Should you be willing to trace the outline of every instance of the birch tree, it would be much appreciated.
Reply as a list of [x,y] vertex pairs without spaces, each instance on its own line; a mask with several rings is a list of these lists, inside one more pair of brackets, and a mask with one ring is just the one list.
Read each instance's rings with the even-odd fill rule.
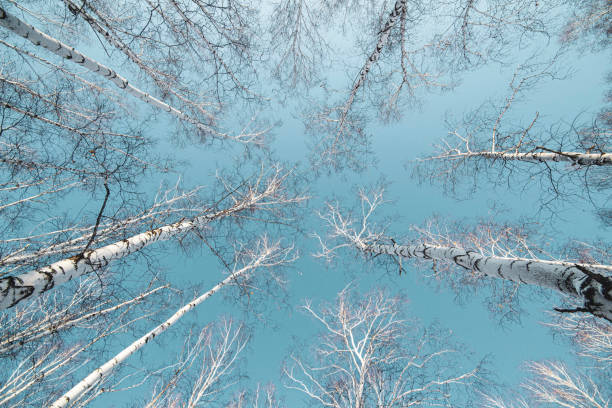
[[7,219],[19,218],[14,215],[41,201],[51,202],[75,190],[88,192],[104,190],[102,185],[106,183],[116,192],[123,191],[126,196],[128,190],[138,178],[154,169],[163,169],[166,164],[164,159],[157,160],[151,152],[151,142],[143,139],[142,133],[126,108],[117,102],[113,93],[78,75],[69,72],[62,66],[34,55],[21,47],[11,45],[1,40],[4,47],[2,54],[6,61],[0,74],[0,111],[2,115],[0,130],[3,139],[0,162],[3,172],[0,182],[3,202],[0,209]]
[[[379,58],[387,44],[392,30],[402,15],[405,19],[407,5],[405,0],[397,0],[385,20],[378,34],[375,45],[370,53],[352,85],[346,102],[336,107],[327,108],[315,120],[323,125],[323,131],[326,135],[320,140],[314,142],[314,152],[320,163],[315,163],[318,167],[336,163],[338,157],[351,157],[356,148],[363,153],[366,142],[359,119],[354,115],[350,115],[357,94],[363,87],[373,65]],[[353,162],[353,168],[357,164]],[[327,135],[328,131],[332,134]]]
[[[217,292],[222,288],[253,273],[257,268],[271,268],[280,266],[292,261],[291,248],[282,248],[279,243],[269,243],[266,238],[262,238],[257,244],[249,248],[243,248],[234,268],[225,278],[212,288],[179,309],[165,321],[138,339],[80,381],[67,392],[55,401],[51,406],[55,408],[64,407],[74,403],[93,387],[105,380],[121,363],[156,337],[173,325],[188,312]],[[201,397],[200,393],[206,393],[206,387],[200,385],[194,398],[195,404]],[[242,266],[238,266],[240,262],[244,262]]]
[[[134,2],[120,4],[104,1],[95,1],[81,4],[67,0],[63,2],[75,18],[84,21],[110,45],[122,54],[162,92],[195,109],[204,107],[207,97],[222,103],[228,103],[220,98],[233,90],[248,98],[256,96],[249,88],[252,83],[250,76],[254,73],[255,43],[257,37],[255,7],[247,2],[236,4],[229,2],[203,2],[199,0],[156,1]],[[197,96],[194,78],[188,78],[199,71],[210,80],[201,84],[211,95],[201,94],[193,100],[188,99],[190,95]],[[147,49],[145,54],[138,49]]]
[[[0,11],[0,25],[16,34],[25,38],[38,47],[44,48],[60,57],[71,61],[82,66],[99,77],[111,82],[117,87],[127,93],[158,109],[165,111],[194,128],[203,140],[208,138],[229,139],[243,143],[262,143],[261,137],[265,132],[260,130],[253,133],[243,133],[232,135],[217,130],[214,121],[214,115],[209,114],[202,108],[201,104],[196,105],[198,116],[193,116],[178,108],[169,104],[134,85],[114,70],[91,58],[72,47],[24,22],[2,7]],[[214,53],[214,48],[209,43],[209,47]]]
[[[3,65],[0,74],[0,135],[0,228],[2,235],[0,242],[0,279],[41,267],[62,257],[70,257],[96,246],[108,239],[121,240],[138,219],[125,220],[128,215],[148,212],[137,187],[142,177],[166,172],[170,163],[167,159],[152,153],[153,142],[142,137],[143,127],[117,94],[80,73],[71,72],[64,65],[33,54],[25,44],[14,45],[3,35],[1,50]],[[148,222],[153,217],[152,213],[139,221]]]
[[70,257],[89,249],[94,241],[98,245],[111,243],[138,233],[144,225],[151,226],[170,224],[183,217],[198,215],[208,206],[202,207],[202,200],[198,195],[202,189],[198,188],[183,192],[178,182],[173,186],[162,186],[153,201],[147,205],[141,205],[145,209],[134,211],[125,205],[111,215],[107,213],[95,224],[79,223],[79,220],[71,220],[60,224],[60,228],[52,229],[55,224],[53,219],[45,220],[28,232],[0,240],[3,256],[0,260],[0,277],[16,274],[46,265],[61,257]]
[[29,348],[28,344],[38,344],[42,342],[49,344],[53,343],[73,328],[92,331],[99,330],[103,326],[112,326],[109,319],[119,313],[145,301],[148,297],[168,288],[168,285],[162,285],[152,288],[145,289],[139,296],[119,302],[113,302],[112,296],[105,296],[104,289],[100,284],[99,277],[88,276],[78,280],[78,288],[69,296],[62,292],[50,294],[39,297],[36,301],[21,305],[15,309],[13,314],[3,313],[0,317],[3,329],[0,335],[0,358],[8,358]]
[[188,339],[181,355],[169,368],[174,372],[168,380],[156,385],[152,398],[145,406],[146,408],[167,407],[191,407],[203,406],[221,398],[221,396],[239,380],[239,362],[241,358],[249,337],[244,326],[225,319],[216,324],[212,324],[201,330],[195,341]]
[[0,375],[0,402],[3,406],[12,407],[46,405],[53,396],[57,396],[58,386],[67,386],[75,372],[103,350],[111,338],[133,326],[140,320],[149,318],[159,305],[164,305],[163,299],[159,295],[166,285],[146,289],[136,297],[117,302],[105,291],[98,278],[90,276],[79,280],[79,290],[71,294],[61,290],[41,296],[34,302],[17,306],[13,314],[0,314],[0,359],[4,369]]
[[[328,84],[322,83],[326,102],[309,110],[305,117],[306,125],[313,137],[312,144],[314,154],[312,160],[314,166],[340,170],[344,168],[363,169],[367,166],[370,142],[366,127],[374,116],[370,113],[375,110],[384,122],[399,119],[404,111],[417,103],[424,94],[423,90],[431,91],[451,89],[457,82],[457,73],[493,62],[505,65],[504,59],[516,40],[532,45],[555,30],[553,19],[546,18],[560,9],[558,2],[529,2],[453,0],[435,3],[398,1],[374,6],[367,1],[353,9],[364,10],[375,17],[364,24],[374,27],[358,34],[361,44],[367,44],[364,61],[351,80],[347,90],[325,92]],[[307,8],[296,2],[284,2],[276,9],[281,17],[280,27],[273,30],[282,36],[272,41],[285,41],[278,46],[283,51],[282,61],[287,61],[294,71],[314,64],[318,55],[302,45],[304,37],[317,44],[316,26],[308,23],[308,16],[320,14],[340,26],[338,16],[343,9],[351,20],[364,19],[363,14],[356,14],[345,2],[325,3],[317,9],[317,3]],[[294,11],[292,18],[281,18],[288,10]],[[335,102],[335,95],[339,92],[345,96]],[[288,61],[288,55],[294,58]]]
[[284,190],[284,183],[289,174],[278,168],[267,174],[260,174],[257,179],[245,181],[242,185],[225,185],[229,193],[226,198],[231,203],[225,208],[206,207],[196,216],[146,231],[96,249],[87,248],[79,254],[53,263],[45,267],[14,276],[0,278],[0,307],[4,309],[14,306],[24,300],[41,294],[76,277],[105,268],[112,260],[121,259],[154,243],[180,237],[191,231],[200,231],[212,221],[230,217],[239,217],[242,212],[262,210],[262,220],[266,217],[265,213],[273,212],[280,206],[301,202],[305,198],[298,196],[292,196],[290,192]]
[[527,393],[526,397],[519,399],[485,395],[484,400],[484,406],[488,408],[537,407],[550,405],[587,408],[604,408],[609,406],[612,393],[609,383],[612,365],[610,363],[612,355],[612,327],[608,324],[591,317],[579,317],[575,315],[563,315],[547,325],[551,326],[556,334],[569,337],[574,345],[578,363],[573,368],[566,362],[553,361],[527,362],[525,367],[530,376],[522,383],[522,387]]
[[274,384],[269,384],[265,386],[258,383],[254,391],[240,391],[224,408],[280,408],[286,406],[281,403],[276,395]]
[[439,270],[453,272],[444,274],[451,280],[455,270],[461,271],[471,279],[500,279],[511,282],[513,286],[526,285],[555,291],[576,301],[580,305],[572,312],[583,312],[612,321],[612,265],[574,262],[570,260],[540,259],[537,251],[522,238],[504,241],[504,235],[508,238],[507,231],[486,229],[487,239],[466,239],[456,240],[444,230],[439,234],[425,230],[415,238],[399,243],[387,235],[384,227],[373,222],[373,213],[383,202],[383,190],[377,190],[369,194],[362,189],[360,193],[361,205],[360,213],[354,214],[335,203],[328,203],[326,211],[320,214],[328,229],[327,238],[319,238],[322,248],[317,256],[328,259],[333,258],[338,250],[345,248],[360,251],[367,259],[385,255],[397,261],[401,273],[403,269],[402,260],[412,258],[425,260],[432,263],[435,271]]
[[460,388],[474,382],[479,369],[467,370],[458,366],[454,358],[459,352],[444,342],[442,338],[449,338],[447,333],[421,329],[416,322],[405,318],[403,299],[391,296],[382,290],[376,290],[360,298],[348,288],[339,293],[336,302],[316,309],[309,303],[303,306],[306,312],[321,325],[322,330],[315,341],[298,354],[291,355],[284,370],[287,388],[302,391],[312,406],[341,407],[399,407],[417,405],[454,406],[455,392],[461,393]]
[[542,123],[539,111],[533,112],[528,120],[522,123],[513,117],[515,110],[528,89],[544,78],[555,78],[554,60],[545,64],[525,64],[517,69],[509,86],[508,96],[503,101],[486,104],[467,114],[460,120],[448,121],[449,136],[440,140],[434,147],[435,152],[424,158],[417,160],[415,172],[420,179],[442,184],[447,193],[462,196],[464,187],[471,192],[483,186],[484,182],[518,190],[538,183],[540,209],[553,216],[563,210],[566,202],[588,201],[605,225],[610,223],[609,212],[611,151],[609,108],[594,116],[590,124],[579,116],[571,123]]

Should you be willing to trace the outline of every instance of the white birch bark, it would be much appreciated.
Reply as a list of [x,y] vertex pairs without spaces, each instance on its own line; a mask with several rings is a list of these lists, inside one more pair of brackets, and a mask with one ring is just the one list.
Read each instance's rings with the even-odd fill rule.
[[[72,61],[83,66],[92,72],[112,82],[118,87],[147,103],[172,114],[181,119],[192,124],[202,131],[224,138],[230,138],[231,136],[221,133],[206,125],[190,117],[180,110],[162,101],[134,86],[126,79],[121,76],[111,69],[86,56],[77,50],[46,34],[40,31],[7,12],[7,11],[0,6],[0,25],[22,37],[27,39],[35,45],[40,46],[48,50],[61,57]],[[234,138],[239,140],[242,139],[238,136]]]
[[139,56],[132,51],[127,45],[116,36],[111,33],[90,15],[86,13],[84,9],[70,0],[63,0],[71,12],[79,14],[93,29],[104,37],[109,43],[122,52],[133,62],[139,66],[142,70],[146,72],[159,84],[159,79],[158,77],[161,73],[150,68],[141,60]]
[[407,258],[415,257],[450,262],[469,270],[481,273],[487,276],[509,280],[518,283],[533,285],[552,289],[578,299],[582,301],[586,310],[594,315],[604,318],[612,322],[612,265],[600,265],[572,263],[519,258],[509,258],[493,256],[486,256],[476,252],[455,247],[416,245],[390,245],[374,244],[365,246],[364,251],[376,254],[387,254]]
[[481,152],[470,152],[455,154],[451,154],[447,156],[436,157],[443,158],[455,159],[477,157],[482,157],[490,159],[509,160],[514,160],[538,163],[543,162],[570,162],[576,165],[597,165],[601,166],[608,165],[612,165],[612,153],[589,153],[567,152],[516,152],[512,153],[506,152],[496,152],[485,151]]
[[45,267],[19,275],[0,279],[0,310],[12,307],[25,299],[42,294],[55,286],[104,267],[114,260],[125,257],[146,247],[155,242],[168,240],[180,234],[203,226],[214,219],[228,216],[249,207],[253,203],[249,201],[242,201],[229,209],[185,220],[144,232],[118,242],[59,261]]
[[51,405],[51,408],[57,408],[66,407],[71,401],[75,401],[89,389],[99,382],[104,380],[117,366],[158,335],[162,333],[178,321],[181,317],[239,276],[244,275],[258,267],[267,257],[270,253],[270,249],[259,255],[259,257],[249,264],[242,268],[234,272],[211,289],[181,308],[168,319],[134,342],[111,359],[91,373]]

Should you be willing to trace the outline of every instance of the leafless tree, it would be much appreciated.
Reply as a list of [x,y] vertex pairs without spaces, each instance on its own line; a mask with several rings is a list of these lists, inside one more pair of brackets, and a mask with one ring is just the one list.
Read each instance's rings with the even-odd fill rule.
[[[201,97],[193,101],[185,98],[191,92],[188,87],[194,85],[189,76],[204,69],[206,79],[213,79],[205,88],[220,96],[233,89],[248,96],[255,96],[244,81],[249,81],[257,51],[253,43],[256,37],[255,6],[247,2],[239,4],[224,1],[204,2],[200,0],[176,0],[133,2],[118,4],[102,0],[82,2],[67,0],[63,2],[73,15],[84,20],[90,27],[112,46],[119,51],[156,85],[163,94],[171,94],[180,101],[196,106]],[[198,53],[180,54],[187,51],[197,50]],[[144,48],[146,53],[138,52]]]
[[462,195],[462,189],[466,188],[469,194],[487,183],[517,191],[537,183],[541,210],[555,219],[567,202],[584,201],[591,203],[605,225],[612,221],[607,215],[610,211],[610,167],[612,163],[612,147],[609,142],[611,132],[607,109],[598,114],[590,124],[579,123],[583,120],[579,117],[572,123],[557,123],[549,126],[541,122],[540,113],[536,111],[526,123],[521,123],[512,118],[517,105],[527,89],[531,88],[542,78],[555,76],[554,68],[555,60],[542,66],[538,64],[523,65],[518,68],[510,84],[509,95],[500,103],[485,104],[464,116],[458,123],[448,122],[449,136],[435,145],[435,153],[417,161],[415,172],[418,178],[442,183],[446,192],[455,195]]
[[[258,269],[270,269],[280,267],[295,260],[291,247],[283,248],[280,243],[270,243],[265,236],[255,244],[247,245],[237,249],[234,267],[226,277],[216,285],[176,311],[172,316],[122,350],[111,359],[93,371],[55,401],[51,406],[56,407],[64,407],[68,406],[102,385],[113,372],[128,358],[174,324],[188,312],[226,286],[235,283],[239,285],[244,285],[243,280],[253,274]],[[195,387],[194,404],[202,398],[203,393],[207,393],[207,385],[198,383]],[[201,379],[210,380],[210,376]]]
[[0,74],[0,133],[2,137],[0,164],[3,170],[0,182],[4,228],[13,228],[21,225],[18,215],[25,216],[29,208],[37,208],[36,202],[51,203],[73,191],[100,192],[109,186],[117,194],[120,190],[126,194],[134,185],[134,181],[151,170],[165,171],[165,160],[157,160],[151,153],[152,142],[145,140],[125,105],[117,104],[112,92],[48,60],[40,58],[21,47],[11,45],[3,41],[2,55],[7,58]]
[[485,224],[474,234],[451,232],[445,228],[417,228],[415,236],[409,237],[404,244],[397,243],[394,238],[388,236],[387,226],[378,224],[374,221],[373,213],[383,202],[383,190],[377,189],[372,192],[360,191],[361,207],[358,213],[344,209],[337,203],[328,203],[326,211],[320,214],[329,229],[326,238],[318,237],[322,247],[317,256],[327,259],[333,258],[338,250],[345,248],[359,251],[369,258],[388,257],[398,263],[400,274],[403,270],[402,259],[417,258],[432,263],[436,275],[452,281],[457,280],[455,271],[461,271],[459,282],[471,281],[493,278],[509,281],[515,292],[520,285],[530,285],[537,288],[551,289],[561,293],[576,301],[580,306],[572,310],[556,309],[561,312],[585,312],[612,321],[612,265],[551,259],[551,254],[540,250],[522,235],[522,231],[510,228],[500,229],[490,224]]
[[356,407],[445,406],[454,406],[453,392],[477,380],[478,368],[467,370],[457,366],[457,354],[461,353],[442,339],[448,339],[448,333],[420,329],[417,322],[404,318],[404,298],[394,297],[382,290],[377,290],[361,297],[348,288],[339,293],[336,303],[322,307],[317,312],[309,302],[303,308],[322,325],[323,332],[302,352],[291,356],[284,370],[287,388],[299,390],[305,394],[312,405],[331,407]]
[[[16,34],[28,39],[36,46],[44,48],[59,56],[82,66],[97,75],[115,84],[118,88],[156,108],[170,113],[193,129],[203,141],[209,138],[224,140],[228,139],[247,144],[263,144],[262,138],[266,130],[247,131],[248,125],[236,135],[218,130],[216,122],[220,111],[208,112],[205,101],[192,100],[187,90],[203,88],[201,84],[178,85],[174,87],[169,74],[163,73],[163,61],[156,64],[144,63],[122,40],[113,39],[112,35],[81,8],[67,1],[70,12],[84,15],[97,33],[101,33],[114,45],[131,57],[132,62],[140,62],[139,68],[148,68],[147,72],[162,89],[160,97],[156,97],[141,89],[112,69],[21,20],[4,8],[0,12],[0,24]],[[193,48],[205,48],[212,58],[212,62],[197,60],[195,64],[200,78],[202,67],[213,65],[211,76],[218,94],[226,82],[224,76],[229,77],[229,82],[243,91],[250,92],[235,76],[233,70],[221,57],[220,51],[205,36],[198,22],[189,17],[193,12],[196,17],[206,8],[199,0],[194,2],[196,8],[191,11],[183,9],[177,1],[171,1],[169,6],[149,3],[150,9],[145,11],[136,6],[133,11],[140,12],[139,17],[150,15],[149,20],[145,24],[145,30],[155,13],[164,32],[159,40],[146,46],[154,49],[156,53],[164,55],[164,50],[171,46],[175,40],[184,50],[174,50],[182,53],[172,65],[180,67],[182,62],[186,57],[203,55],[202,51],[188,52],[182,47]],[[180,102],[175,106],[165,102],[163,97],[173,95]],[[170,34],[177,36],[188,34],[188,38],[164,38]],[[109,23],[120,19],[111,15],[105,21]],[[212,18],[212,25],[217,21],[210,14],[205,18]],[[159,32],[149,33],[155,37],[160,36]],[[142,28],[139,34],[131,34],[139,37],[143,35]],[[190,29],[186,30],[178,28],[185,25]],[[168,7],[173,7],[173,12],[168,12]],[[221,104],[223,95],[218,95]],[[156,30],[161,28],[154,23]]]
[[41,296],[27,305],[19,305],[12,314],[1,314],[0,347],[0,360],[4,369],[0,376],[0,400],[3,406],[44,406],[58,395],[58,387],[68,386],[74,373],[95,356],[111,338],[130,329],[140,320],[150,318],[152,313],[164,303],[159,294],[168,285],[147,288],[136,297],[118,302],[102,286],[98,277],[90,276],[79,280],[79,290],[74,293],[61,290]]
[[534,362],[528,362],[525,366],[531,377],[521,385],[527,392],[527,396],[513,403],[514,398],[507,401],[503,398],[489,395],[484,395],[484,406],[488,408],[536,407],[553,405],[566,407],[595,408],[608,408],[612,397],[612,390],[609,383],[610,376],[612,372],[612,326],[606,322],[602,322],[592,317],[582,317],[567,315],[556,316],[552,323],[548,323],[557,334],[569,337],[576,348],[578,363],[577,367],[571,367],[565,363],[552,361]]
[[274,49],[272,54],[277,56],[274,62],[274,75],[292,89],[303,84],[307,87],[311,86],[319,79],[322,68],[329,65],[326,55],[328,45],[322,32],[326,19],[326,10],[324,2],[299,0],[283,0],[277,4],[270,17],[270,35],[271,45]]
[[164,407],[191,407],[203,406],[219,399],[227,389],[233,386],[239,380],[238,363],[247,344],[248,338],[245,327],[228,320],[223,320],[217,323],[209,325],[202,330],[195,340],[188,339],[180,356],[167,368],[173,372],[170,378],[157,384],[151,399],[145,406],[149,408]]
[[269,384],[265,386],[258,384],[253,392],[245,391],[239,391],[236,395],[224,408],[280,408],[285,406],[278,399],[275,392],[275,388],[273,384]]
[[326,65],[319,61],[331,61],[333,56],[321,57],[321,46],[316,53],[309,48],[323,43],[318,26],[310,22],[311,15],[321,15],[326,27],[343,27],[340,19],[342,11],[354,21],[361,21],[368,29],[358,34],[365,58],[347,91],[338,91],[345,97],[336,98],[337,91],[327,92],[326,84],[322,83],[325,103],[311,103],[314,107],[305,115],[306,126],[312,130],[313,163],[316,167],[364,169],[363,155],[367,153],[369,141],[365,124],[372,118],[365,114],[375,107],[384,121],[398,119],[403,111],[421,98],[422,90],[442,90],[452,88],[456,83],[455,74],[460,71],[472,69],[492,61],[505,64],[504,59],[517,41],[523,42],[525,47],[538,39],[550,37],[556,28],[550,15],[562,7],[557,0],[544,2],[495,0],[489,1],[457,0],[437,2],[371,2],[367,1],[311,3],[307,8],[300,2],[282,2],[275,11],[279,18],[273,21],[273,32],[278,35],[272,40],[281,54],[280,60],[294,74],[305,71],[309,81],[314,75],[310,73]]
[[227,202],[227,207],[220,207],[218,202],[208,206],[201,206],[197,214],[189,218],[184,217],[178,221],[142,232],[96,249],[85,248],[80,254],[55,262],[48,266],[12,276],[4,277],[0,280],[0,292],[2,308],[12,307],[25,299],[39,295],[74,278],[106,267],[112,260],[121,259],[156,242],[183,237],[186,233],[195,231],[202,235],[210,222],[228,217],[240,217],[241,213],[248,213],[260,210],[259,220],[274,219],[275,215],[283,212],[282,206],[298,203],[304,200],[303,196],[296,195],[286,189],[285,182],[291,173],[278,168],[267,171],[263,170],[253,179],[244,180],[239,184],[233,185],[222,178],[221,182],[225,193],[222,202]]

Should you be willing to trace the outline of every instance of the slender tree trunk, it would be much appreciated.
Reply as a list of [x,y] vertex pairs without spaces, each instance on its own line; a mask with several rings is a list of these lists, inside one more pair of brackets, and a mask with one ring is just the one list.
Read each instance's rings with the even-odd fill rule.
[[513,153],[495,152],[478,152],[462,154],[458,156],[473,157],[483,157],[491,159],[510,160],[514,160],[532,162],[558,162],[562,161],[571,162],[577,165],[612,165],[612,153],[588,153],[566,152],[557,152],[550,151],[546,152],[532,152],[528,153],[520,152]]
[[[103,36],[109,43],[122,52],[134,63],[140,67],[144,71],[151,75],[151,76],[156,82],[160,79],[157,77],[161,73],[150,68],[141,60],[139,56],[132,51],[129,46],[124,43],[120,38],[109,31],[111,28],[107,25],[103,27],[104,22],[100,23],[93,17],[86,12],[83,7],[79,6],[70,0],[63,0],[64,2],[72,13],[79,14],[90,26],[94,30]],[[87,4],[88,8],[92,8],[90,4]]]
[[62,260],[42,268],[19,275],[0,279],[0,310],[12,307],[18,303],[33,296],[37,296],[56,286],[93,271],[104,267],[114,260],[122,258],[140,250],[155,242],[167,240],[181,233],[201,227],[214,219],[228,216],[247,208],[251,203],[247,201],[238,203],[229,209],[181,221],[141,233],[124,240]]
[[180,110],[162,101],[132,85],[124,78],[111,69],[86,56],[75,49],[48,35],[27,24],[0,7],[0,25],[21,36],[31,41],[34,45],[43,47],[61,57],[72,61],[83,66],[92,72],[107,79],[112,82],[118,87],[124,90],[147,103],[172,114],[181,119],[192,124],[201,130],[222,137],[229,137],[229,136],[218,132],[209,126],[205,125],[190,117]]
[[342,127],[344,121],[353,103],[358,91],[363,85],[372,66],[379,58],[388,41],[391,31],[397,20],[406,6],[406,0],[397,0],[391,13],[384,26],[379,33],[379,38],[375,48],[370,55],[360,72],[357,80],[353,85],[349,98],[343,108],[342,115],[340,122],[340,127]]
[[207,292],[181,308],[168,319],[164,322],[134,342],[111,359],[91,373],[51,405],[51,408],[58,408],[65,407],[72,401],[76,400],[84,393],[95,385],[106,378],[113,370],[117,366],[158,335],[162,333],[179,320],[182,316],[236,278],[257,267],[262,258],[260,258],[252,264],[246,266],[230,275]]
[[552,289],[581,300],[585,311],[606,319],[612,322],[612,265],[581,264],[568,262],[561,262],[519,258],[508,258],[482,255],[476,252],[455,247],[419,245],[386,245],[374,244],[364,248],[365,252],[376,254],[386,254],[409,258],[415,257],[450,262],[469,270],[479,272],[487,276],[509,280],[518,283],[533,285]]

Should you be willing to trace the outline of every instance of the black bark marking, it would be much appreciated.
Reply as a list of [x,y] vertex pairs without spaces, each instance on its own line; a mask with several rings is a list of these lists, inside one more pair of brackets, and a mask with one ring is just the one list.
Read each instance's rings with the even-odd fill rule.
[[453,261],[459,266],[460,266],[465,269],[469,270],[471,268],[469,268],[465,266],[460,263],[459,262],[461,257],[465,256],[467,255],[463,254],[461,255],[457,255],[453,257]]
[[8,277],[0,279],[0,286],[4,282],[6,282],[6,288],[2,290],[2,294],[7,297],[11,291],[13,294],[13,299],[12,303],[8,306],[9,308],[15,306],[15,305],[31,295],[34,291],[34,286],[24,285],[22,287],[23,280],[17,277]]
[[482,273],[482,272],[479,265],[483,258],[477,258],[474,263],[473,265],[473,269],[474,271]]
[[[525,265],[525,270],[526,268],[527,273],[531,274],[531,272],[530,267],[533,262],[532,261],[528,261]],[[528,284],[522,278],[520,273],[518,274],[519,278],[519,281],[525,284]],[[511,262],[511,268],[513,264],[516,260]]]
[[569,313],[586,312],[590,312],[590,310],[588,308],[584,307],[579,307],[571,309],[556,308],[555,306],[554,310],[560,313]]
[[[574,294],[578,294],[573,284],[573,278],[575,275],[575,273],[571,271],[563,281],[565,286],[566,291]],[[581,290],[582,292],[582,288],[581,286]],[[591,278],[586,278],[589,279]],[[583,284],[584,286],[584,281]]]
[[599,283],[602,287],[602,295],[607,299],[612,301],[612,277],[608,277],[589,270],[589,269],[581,265],[577,264],[574,266],[590,278]]
[[502,272],[502,265],[499,265],[497,269],[497,272],[498,274],[501,278],[506,279]]
[[54,286],[54,272],[56,272],[52,270],[51,272],[42,270],[37,271],[41,274],[45,275],[46,282],[45,286],[41,289],[41,293],[49,290],[53,288]]
[[594,298],[597,293],[597,291],[594,287],[590,287],[582,293],[584,294],[585,300],[585,307],[587,307],[591,312],[596,309],[599,309],[603,304],[595,301]]

